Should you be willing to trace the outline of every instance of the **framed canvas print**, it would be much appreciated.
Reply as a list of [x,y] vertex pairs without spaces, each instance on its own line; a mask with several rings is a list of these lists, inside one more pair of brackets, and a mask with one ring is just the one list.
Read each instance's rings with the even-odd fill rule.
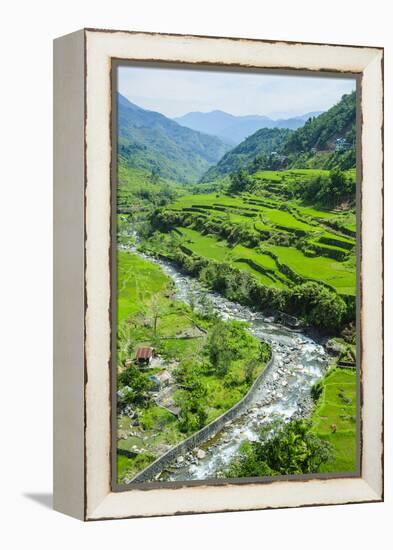
[[383,242],[383,50],[379,48],[85,29],[55,40],[54,53],[55,216],[54,501],[56,510],[86,520],[382,501],[383,497]]

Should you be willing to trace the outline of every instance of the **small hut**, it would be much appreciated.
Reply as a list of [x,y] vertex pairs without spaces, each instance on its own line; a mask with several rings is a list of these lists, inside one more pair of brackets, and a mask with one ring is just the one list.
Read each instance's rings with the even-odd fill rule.
[[149,365],[154,355],[154,351],[152,347],[141,347],[137,349],[136,356],[136,362],[140,365],[146,366]]
[[171,378],[170,374],[166,370],[159,372],[150,376],[149,378],[153,383],[154,384],[153,391],[156,391],[169,385]]

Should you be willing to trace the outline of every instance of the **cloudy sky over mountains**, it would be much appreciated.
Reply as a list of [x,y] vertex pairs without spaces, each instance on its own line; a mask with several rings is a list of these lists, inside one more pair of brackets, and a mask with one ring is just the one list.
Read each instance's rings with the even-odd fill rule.
[[253,114],[264,115],[274,118],[282,118],[291,117],[313,111],[325,111],[340,100],[342,95],[356,89],[355,79],[307,76],[293,76],[262,73],[238,72],[203,70],[124,66],[119,68],[118,83],[119,92],[142,108],[157,111],[169,117],[177,117],[193,111],[207,112],[219,109],[235,115],[248,115]]

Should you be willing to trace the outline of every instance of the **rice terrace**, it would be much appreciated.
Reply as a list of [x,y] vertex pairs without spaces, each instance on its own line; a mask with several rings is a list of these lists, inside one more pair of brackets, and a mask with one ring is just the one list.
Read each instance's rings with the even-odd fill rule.
[[[124,66],[119,68],[117,104],[118,157],[117,162],[117,481],[121,484],[311,474],[357,473],[357,433],[358,429],[356,347],[356,81],[295,77],[304,94],[304,106],[278,105],[268,86],[290,86],[294,76],[254,75],[196,71],[191,77],[186,69],[160,69]],[[242,80],[252,103],[247,113],[232,114],[219,110],[218,100],[235,111],[242,108],[236,90]],[[171,99],[171,79],[187,87],[190,94],[182,99],[189,111]],[[146,76],[156,75],[161,85],[148,99],[141,95]],[[193,85],[198,92],[201,111],[194,109]],[[326,105],[320,101],[319,87],[327,86]],[[278,118],[265,115],[276,111],[285,112]],[[212,92],[214,86],[220,86],[222,97]],[[201,100],[201,82],[206,83]]]

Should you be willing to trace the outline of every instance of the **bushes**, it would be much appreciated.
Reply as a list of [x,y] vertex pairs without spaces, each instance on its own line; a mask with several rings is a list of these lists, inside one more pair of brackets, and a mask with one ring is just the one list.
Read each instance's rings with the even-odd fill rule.
[[146,406],[150,400],[149,391],[152,387],[152,383],[147,376],[141,373],[136,366],[125,368],[118,376],[118,381],[120,388],[118,394],[118,403],[120,407],[128,405],[135,405]]
[[338,295],[323,286],[313,282],[307,282],[291,289],[291,295],[289,299],[289,303],[294,309],[294,313],[300,314],[308,323],[319,328],[325,328],[329,330],[336,330],[340,328],[347,310],[344,300]]
[[178,396],[177,403],[180,406],[181,410],[178,421],[179,421],[179,428],[182,433],[192,433],[202,428],[206,423],[208,415],[205,407],[201,404],[200,400],[183,392]]
[[253,185],[253,180],[247,172],[243,169],[239,169],[238,171],[230,174],[230,185],[229,189],[230,193],[237,193],[246,191]]
[[306,203],[316,204],[325,207],[332,208],[345,201],[354,202],[356,189],[356,181],[350,177],[341,170],[337,168],[333,168],[328,175],[319,175],[308,181],[293,181],[288,188],[293,196],[300,199]]
[[[176,226],[187,227],[191,227],[197,230],[203,234],[212,234],[227,240],[229,244],[241,243],[246,246],[253,247],[257,246],[261,239],[261,234],[255,230],[252,224],[232,224],[229,220],[217,219],[213,217],[206,218],[204,215],[196,215],[199,209],[183,209],[183,211],[164,210],[157,210],[152,217],[151,222],[153,228],[166,232],[173,230]],[[205,206],[206,209],[213,209],[211,206]],[[219,209],[219,207],[215,207],[214,209]]]
[[226,322],[219,320],[213,328],[210,334],[208,342],[208,347],[209,357],[214,371],[220,375],[225,375],[229,370],[233,361],[248,358],[248,360],[256,359],[260,357],[260,348],[259,343],[256,339],[252,337],[246,329],[245,323],[237,321],[230,321]]

